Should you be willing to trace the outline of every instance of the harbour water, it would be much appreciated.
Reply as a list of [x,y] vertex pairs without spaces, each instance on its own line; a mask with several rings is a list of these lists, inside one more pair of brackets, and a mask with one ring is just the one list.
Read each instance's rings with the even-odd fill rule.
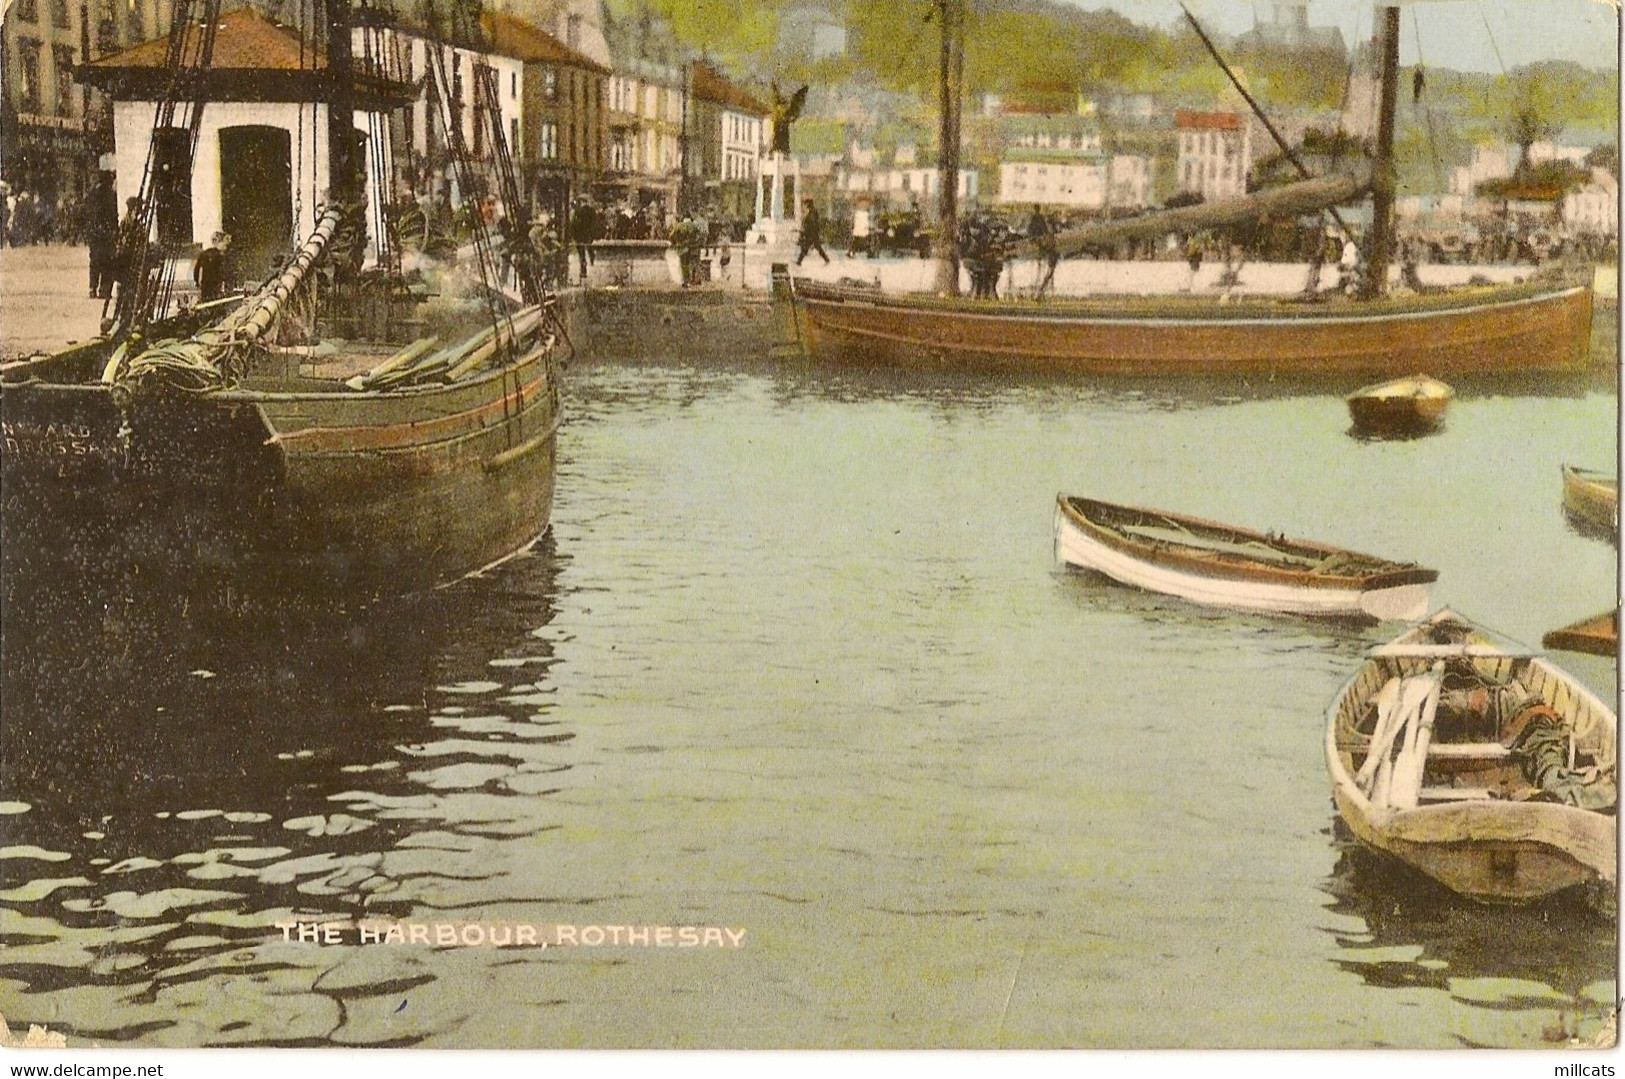
[[[1419,562],[1440,570],[1434,599],[1524,642],[1614,602],[1617,551],[1568,527],[1560,511],[1560,463],[1613,467],[1619,402],[1611,384],[1543,393],[1464,389],[1438,435],[1393,443],[1353,439],[1340,387],[1214,386],[854,372],[718,355],[636,365],[579,361],[570,370],[552,534],[530,554],[423,601],[349,615],[213,620],[137,602],[7,612],[0,868],[0,1016],[104,1044],[500,1047],[1559,1047],[1601,1032],[1617,995],[1614,923],[1567,902],[1522,911],[1477,908],[1353,856],[1335,828],[1322,747],[1324,709],[1365,648],[1396,631],[1210,611],[1118,587],[1054,564],[1050,521],[1057,491],[1151,505]],[[1558,655],[1612,701],[1612,663]],[[551,946],[492,947],[491,936],[528,927]],[[400,925],[404,942],[361,937],[356,918]],[[338,943],[301,940],[295,924],[326,923]]]

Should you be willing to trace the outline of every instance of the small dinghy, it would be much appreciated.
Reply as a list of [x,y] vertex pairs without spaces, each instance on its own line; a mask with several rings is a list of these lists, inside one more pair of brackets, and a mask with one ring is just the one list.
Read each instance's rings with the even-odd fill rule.
[[1124,584],[1179,596],[1200,603],[1246,610],[1341,618],[1411,620],[1425,613],[1435,570],[1312,542],[1296,540],[1162,511],[1118,505],[1081,497],[1058,495],[1055,517],[1055,553],[1060,562],[1102,573]]
[[1362,388],[1349,395],[1346,400],[1356,432],[1374,436],[1420,434],[1436,429],[1455,394],[1452,386],[1424,374],[1415,374]]
[[1616,477],[1602,472],[1564,464],[1562,468],[1563,491],[1562,502],[1564,512],[1571,524],[1581,531],[1600,536],[1616,537],[1618,533],[1618,482]]

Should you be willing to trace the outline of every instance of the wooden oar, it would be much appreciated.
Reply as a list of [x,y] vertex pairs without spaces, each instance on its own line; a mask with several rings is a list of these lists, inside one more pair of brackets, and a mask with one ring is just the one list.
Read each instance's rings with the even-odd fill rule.
[[1398,705],[1402,697],[1403,679],[1396,677],[1388,679],[1375,697],[1378,713],[1378,719],[1368,746],[1367,756],[1355,777],[1356,785],[1369,796],[1379,762],[1388,755],[1393,739],[1399,728],[1400,711]]
[[1424,777],[1426,761],[1441,690],[1444,665],[1442,660],[1435,663],[1426,679],[1428,688],[1420,710],[1408,727],[1405,745],[1395,760],[1387,804],[1397,808],[1413,808],[1417,805]]

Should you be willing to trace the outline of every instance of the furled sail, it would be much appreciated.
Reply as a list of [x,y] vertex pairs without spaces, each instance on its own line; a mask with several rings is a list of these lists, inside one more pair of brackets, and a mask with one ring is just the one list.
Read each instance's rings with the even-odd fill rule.
[[[1242,197],[1147,213],[1136,217],[1096,221],[1074,228],[1060,230],[1054,237],[1055,249],[1063,256],[1072,256],[1118,244],[1253,223],[1264,218],[1293,218],[1357,200],[1370,189],[1368,177],[1341,176],[1315,179],[1274,187]],[[1013,246],[1012,255],[1031,256],[1042,253],[1036,240],[1027,240]]]

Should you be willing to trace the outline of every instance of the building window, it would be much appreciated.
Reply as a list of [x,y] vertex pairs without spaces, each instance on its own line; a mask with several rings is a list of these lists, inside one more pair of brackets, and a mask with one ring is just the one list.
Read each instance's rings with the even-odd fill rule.
[[517,118],[510,118],[509,139],[509,147],[510,153],[517,153],[519,150],[519,123]]
[[18,43],[18,54],[19,66],[17,91],[20,112],[38,113],[40,106],[40,68],[41,46],[40,42],[21,38]]
[[72,107],[74,84],[72,76],[73,52],[72,47],[57,45],[53,49],[56,85],[55,113],[59,116],[70,116],[73,111]]
[[37,22],[38,12],[37,0],[17,0],[17,10],[19,19],[29,22]]
[[127,9],[127,22],[130,38],[133,42],[140,42],[146,40],[147,36],[143,0],[128,0]]
[[70,26],[70,12],[68,0],[51,0],[52,20],[55,27],[66,28]]
[[518,94],[517,85],[517,72],[510,72],[510,98],[517,98]]
[[550,121],[541,124],[538,133],[537,159],[552,160],[557,158],[557,124]]
[[566,20],[566,45],[572,49],[579,49],[581,36],[582,16],[578,14],[569,14]]
[[541,70],[541,83],[544,96],[551,100],[557,97],[557,73],[555,69],[548,67]]

